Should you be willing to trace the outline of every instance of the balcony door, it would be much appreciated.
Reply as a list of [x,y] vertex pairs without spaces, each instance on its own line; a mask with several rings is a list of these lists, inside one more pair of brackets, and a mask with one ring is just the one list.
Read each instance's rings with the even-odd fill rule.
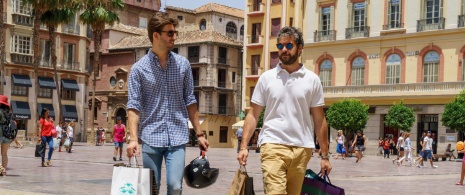
[[227,71],[224,69],[218,69],[218,87],[221,88],[226,88],[226,75]]
[[254,75],[258,75],[258,70],[260,66],[260,55],[252,55],[251,58],[252,56],[252,61],[251,74]]
[[190,46],[192,47],[188,47],[188,59],[190,63],[198,63],[199,61],[199,57],[200,47],[198,46]]
[[219,94],[218,99],[218,114],[227,114],[227,94]]
[[261,23],[256,23],[252,24],[252,43],[258,43],[259,41],[259,37],[261,34]]
[[194,84],[194,86],[199,86],[200,73],[200,69],[198,68],[192,68],[192,72]]

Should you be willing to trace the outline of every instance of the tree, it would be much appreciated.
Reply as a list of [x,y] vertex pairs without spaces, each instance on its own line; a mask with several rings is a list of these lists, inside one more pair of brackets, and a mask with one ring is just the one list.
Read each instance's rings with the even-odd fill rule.
[[465,90],[462,90],[452,101],[445,105],[444,111],[442,115],[441,121],[443,125],[451,129],[453,129],[463,133],[464,131],[465,133]]
[[4,64],[5,58],[4,60],[5,40],[5,32],[4,23],[5,23],[3,15],[4,15],[4,9],[3,4],[4,6],[4,1],[2,0],[0,0],[0,94],[4,94]]
[[57,91],[59,111],[59,115],[55,119],[59,121],[63,121],[63,113],[61,97],[61,91],[58,86],[59,86],[57,70],[56,41],[55,43],[56,37],[56,27],[60,24],[68,23],[74,17],[76,12],[78,9],[77,5],[72,2],[68,2],[68,4],[63,4],[59,7],[51,8],[42,14],[41,18],[41,22],[47,26],[49,33],[50,52],[51,58],[51,64],[54,69],[54,73],[55,83],[57,87],[56,91]]
[[98,71],[100,56],[101,40],[102,34],[105,29],[106,24],[112,25],[116,22],[119,22],[119,17],[116,11],[124,9],[124,5],[122,0],[82,0],[82,8],[84,11],[80,16],[81,22],[85,24],[90,25],[92,30],[93,35],[94,49],[92,68],[93,68],[93,83],[91,113],[91,117],[92,131],[94,131],[94,121],[93,123],[95,104],[96,77],[96,71]]
[[264,108],[261,113],[257,122],[256,128],[259,129],[261,129],[263,126],[263,119],[265,111],[266,108]]
[[385,122],[384,122],[387,127],[391,127],[397,130],[402,130],[406,132],[410,132],[413,125],[415,121],[415,117],[414,113],[411,108],[408,107],[403,104],[403,101],[400,101],[399,105],[394,102],[394,105],[389,108],[388,113],[385,118]]
[[356,99],[345,99],[337,102],[330,106],[326,113],[326,118],[329,125],[333,128],[337,130],[343,130],[344,134],[350,141],[353,137],[353,134],[358,130],[363,130],[368,120],[368,105],[362,104],[360,100]]

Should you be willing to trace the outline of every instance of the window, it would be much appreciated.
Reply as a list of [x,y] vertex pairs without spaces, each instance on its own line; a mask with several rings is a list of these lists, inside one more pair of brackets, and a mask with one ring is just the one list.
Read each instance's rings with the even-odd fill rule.
[[440,57],[438,53],[434,51],[430,51],[424,56],[423,71],[423,82],[438,82],[439,74],[439,69]]
[[229,113],[227,111],[227,94],[219,94],[218,99],[218,114],[225,114]]
[[146,28],[147,26],[147,18],[141,17],[139,19],[139,28]]
[[24,3],[22,0],[13,0],[13,13],[26,15],[30,16],[31,14],[32,8],[33,7],[29,4]]
[[198,46],[190,46],[192,47],[188,47],[188,58],[189,62],[194,63],[198,63],[199,61],[199,53],[200,47]]
[[401,28],[404,27],[400,24],[402,23],[401,18],[401,0],[391,0],[389,1],[388,2],[388,11],[386,27],[385,29]]
[[93,110],[94,116],[93,115],[95,121],[96,119],[97,121],[98,108],[96,105]]
[[39,92],[38,96],[44,98],[52,98],[52,91],[53,91],[52,89],[44,88],[39,88]]
[[334,7],[323,7],[325,8],[321,8],[320,23],[320,30],[323,36],[324,35],[328,35],[329,32],[327,31],[332,30],[332,19],[331,14],[333,10],[334,13]]
[[74,64],[75,60],[75,44],[68,43],[64,43],[63,60],[63,65],[65,69],[74,69],[76,68]]
[[281,18],[273,18],[275,19],[271,19],[271,25],[272,23],[271,31],[271,35],[272,37],[276,37],[277,36],[279,31],[281,28]]
[[200,27],[199,25],[200,30],[206,30],[206,20],[204,19],[202,19],[200,23]]
[[252,63],[251,70],[251,75],[258,75],[258,70],[260,66],[260,55],[252,55],[251,58],[251,65]]
[[76,98],[76,91],[68,90],[67,90],[62,87],[62,99],[67,100],[75,100]]
[[254,91],[255,87],[250,87],[249,103],[249,104],[251,107],[252,101],[251,102],[252,98]]
[[237,29],[236,24],[232,22],[228,22],[226,26],[226,33],[227,37],[231,38],[232,39],[237,39]]
[[401,61],[401,57],[397,54],[392,54],[387,58],[386,65],[386,79],[385,83],[388,84],[396,84],[400,83]]
[[320,74],[319,76],[323,87],[326,87],[331,86],[332,72],[332,62],[329,60],[327,59],[323,61],[320,66]]
[[351,77],[351,85],[364,85],[364,80],[365,64],[365,60],[361,57],[357,57],[353,60],[352,64]]
[[194,84],[194,86],[199,86],[200,76],[200,69],[198,68],[192,68],[192,72]]
[[365,3],[363,2],[361,3],[356,3],[354,4],[353,15],[353,26],[356,31],[360,31],[363,30],[366,24],[366,20],[365,13],[366,15],[365,8]]
[[240,29],[240,35],[243,36],[244,34],[244,25],[242,25]]
[[218,76],[217,74],[218,78],[217,77],[218,81],[218,87],[221,88],[226,88],[226,77],[227,73],[226,69],[218,69]]
[[178,15],[177,18],[180,22],[181,21],[183,20],[183,16],[182,15]]
[[272,0],[272,4],[281,3],[283,1],[281,0]]
[[32,48],[32,37],[17,35],[13,35],[11,43],[11,52],[15,53],[26,54],[31,54],[33,53]]
[[28,87],[24,86],[20,86],[12,85],[11,94],[11,95],[20,96],[28,96]]
[[439,18],[442,17],[442,0],[426,0],[426,14],[426,23],[429,24],[439,23]]
[[290,19],[289,26],[293,26],[293,18],[291,16]]
[[110,86],[113,87],[116,85],[116,79],[113,75],[110,79]]
[[236,72],[232,72],[231,82],[234,83],[236,83]]
[[228,131],[228,127],[226,126],[220,126],[220,131],[219,142],[222,143],[227,143]]
[[270,69],[272,69],[276,67],[279,63],[279,53],[277,52],[270,52]]
[[251,43],[259,43],[259,37],[261,34],[261,23],[256,23],[252,24],[252,32]]
[[227,64],[227,48],[223,47],[219,47],[218,59],[218,63],[221,64]]
[[43,66],[49,66],[50,64],[50,56],[51,58],[50,51],[50,44],[48,40],[42,39],[40,41],[40,65]]

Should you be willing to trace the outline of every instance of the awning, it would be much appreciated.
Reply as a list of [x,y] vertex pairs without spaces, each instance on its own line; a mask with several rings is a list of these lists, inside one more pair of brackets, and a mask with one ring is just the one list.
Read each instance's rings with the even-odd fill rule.
[[31,119],[31,114],[29,104],[28,102],[14,101],[12,101],[11,104],[12,109],[13,113],[13,118],[16,119]]
[[38,103],[37,106],[38,110],[38,114],[40,117],[43,108],[47,108],[49,111],[49,116],[53,118],[55,121],[55,117],[54,108],[52,104],[44,103]]
[[242,127],[243,127],[244,123],[244,120],[242,120],[232,125],[232,129],[238,129]]
[[56,89],[56,85],[54,79],[51,77],[39,77],[41,76],[38,77],[39,85],[41,88]]
[[65,122],[78,121],[78,115],[77,110],[75,105],[62,105],[63,113],[63,119]]
[[63,79],[61,80],[62,82],[62,86],[65,90],[78,91],[79,91],[79,87],[76,80]]
[[22,75],[16,74],[12,74],[13,85],[18,86],[32,87],[32,83],[30,78],[29,75]]
[[[194,128],[190,120],[188,120],[188,125],[189,129],[193,129]],[[199,117],[199,124],[201,125],[205,119],[205,117]]]

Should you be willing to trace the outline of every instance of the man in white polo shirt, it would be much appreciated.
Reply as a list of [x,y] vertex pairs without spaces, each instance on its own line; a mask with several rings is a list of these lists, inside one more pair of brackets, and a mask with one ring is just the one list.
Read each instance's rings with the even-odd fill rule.
[[299,30],[293,27],[285,27],[278,32],[277,45],[279,52],[280,63],[275,68],[265,72],[260,77],[253,93],[251,107],[245,119],[241,146],[237,159],[242,166],[246,164],[248,154],[247,145],[255,129],[260,114],[266,106],[263,121],[263,126],[258,139],[262,168],[265,194],[300,194],[306,168],[312,154],[312,148],[315,148],[313,134],[314,130],[322,151],[321,164],[322,173],[329,174],[332,168],[329,161],[328,148],[327,126],[322,105],[324,105],[323,90],[319,77],[314,73],[304,67],[297,59],[301,55],[304,44],[302,34]]

